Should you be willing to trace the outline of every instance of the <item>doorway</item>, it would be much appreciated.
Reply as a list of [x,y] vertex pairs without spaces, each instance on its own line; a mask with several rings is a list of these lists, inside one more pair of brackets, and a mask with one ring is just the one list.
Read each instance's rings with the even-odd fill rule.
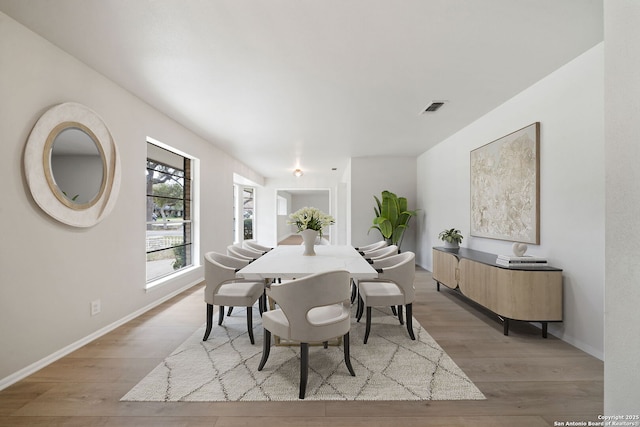
[[[332,212],[331,193],[331,189],[278,189],[276,193],[277,225],[277,238],[278,244],[298,244],[302,242],[301,237],[297,234],[297,230],[294,226],[287,224],[290,214],[304,207],[314,207],[335,217],[335,213]],[[331,235],[332,230],[329,230],[323,237],[327,238],[330,242],[334,242],[334,236]],[[295,239],[299,239],[299,242]]]

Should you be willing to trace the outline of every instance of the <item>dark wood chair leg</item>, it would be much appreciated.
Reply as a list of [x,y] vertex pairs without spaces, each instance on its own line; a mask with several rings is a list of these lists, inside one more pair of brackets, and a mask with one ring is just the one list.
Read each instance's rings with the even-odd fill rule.
[[262,297],[263,296],[259,297],[258,302],[259,313],[261,317],[264,311],[264,301]]
[[357,287],[355,282],[352,278],[351,280],[351,295],[350,300],[352,305],[356,300],[357,294]]
[[402,305],[398,305],[397,307],[398,317],[400,325],[404,325],[403,314],[403,310]]
[[261,296],[262,302],[263,312],[265,312],[269,310],[268,302],[266,294],[266,289],[263,293],[262,298]]
[[411,304],[406,304],[406,315],[407,321],[406,319],[407,328],[409,335],[412,340],[416,339],[413,331],[412,322],[412,304],[410,303]]
[[363,314],[364,310],[364,302],[361,296],[358,293],[358,304],[356,314],[357,322],[359,322]]
[[326,349],[328,348],[328,341],[323,341],[323,348]]
[[344,335],[343,339],[344,357],[345,363],[351,375],[352,376],[356,376],[351,363],[350,356],[350,343],[349,332],[348,332]]
[[271,332],[266,329],[264,329],[263,342],[263,352],[261,360],[258,367],[258,371],[261,371],[266,363],[269,356],[271,344]]
[[300,343],[300,384],[299,399],[304,399],[305,395],[308,377],[308,365],[309,347],[308,343]]
[[227,317],[231,316],[232,312],[234,307],[232,306],[230,306],[229,308],[228,306]]
[[397,316],[397,311],[395,306],[390,306],[392,312],[394,316]]
[[369,305],[366,308],[366,326],[364,340],[364,344],[367,344],[368,339],[371,327],[371,315],[372,309]]
[[203,338],[203,342],[207,340],[211,332],[212,328],[213,309],[214,309],[213,305],[209,304],[207,304],[206,317],[206,328],[205,333]]
[[220,306],[219,309],[218,325],[222,325],[222,324],[224,317],[224,306]]
[[252,307],[247,307],[247,325],[249,338],[252,345],[255,343],[254,340],[253,328],[252,321]]

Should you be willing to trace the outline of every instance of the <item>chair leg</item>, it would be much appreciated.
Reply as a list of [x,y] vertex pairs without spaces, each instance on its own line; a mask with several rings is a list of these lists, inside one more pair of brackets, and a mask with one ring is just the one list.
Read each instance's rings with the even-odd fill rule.
[[328,341],[323,341],[323,345],[324,349],[327,349],[328,347]]
[[249,338],[252,345],[255,343],[254,340],[252,320],[252,307],[250,306],[248,307],[247,308],[247,325]]
[[409,335],[412,340],[416,339],[413,331],[412,322],[412,303],[408,303],[410,304],[406,304],[406,308],[407,328]]
[[232,306],[230,306],[229,308],[228,306],[227,317],[231,316],[232,312],[234,307]]
[[398,317],[400,324],[400,325],[404,325],[403,314],[403,310],[402,305],[398,305],[397,308],[398,313]]
[[351,294],[350,301],[352,305],[355,301],[357,296],[357,287],[355,282],[352,278],[351,281]]
[[305,395],[308,377],[308,367],[309,347],[309,343],[300,343],[300,384],[299,399],[304,399]]
[[220,306],[219,308],[219,312],[218,325],[222,325],[222,324],[224,317],[224,306]]
[[368,339],[371,327],[371,317],[372,309],[369,305],[366,308],[366,327],[365,331],[364,344],[367,344]]
[[263,313],[269,310],[268,302],[266,294],[266,290],[264,290],[262,296],[261,295]]
[[363,314],[364,310],[364,302],[360,294],[358,294],[358,304],[356,314],[357,322],[359,322]]
[[212,329],[213,315],[213,305],[209,304],[207,304],[206,319],[206,330],[202,341],[206,341],[208,338]]
[[395,306],[390,306],[392,312],[394,316],[397,316],[397,311]]
[[266,363],[269,356],[271,344],[271,332],[266,329],[264,329],[263,342],[263,352],[261,360],[258,367],[258,371],[261,371]]
[[344,335],[343,339],[344,357],[345,363],[351,375],[352,376],[356,376],[351,363],[350,356],[350,343],[349,332],[348,332]]
[[264,301],[261,295],[258,299],[258,303],[259,313],[261,317],[264,311]]

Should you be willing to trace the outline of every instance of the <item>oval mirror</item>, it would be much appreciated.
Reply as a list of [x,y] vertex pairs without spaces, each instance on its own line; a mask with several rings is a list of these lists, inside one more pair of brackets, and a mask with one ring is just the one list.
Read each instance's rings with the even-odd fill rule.
[[44,153],[44,166],[50,187],[60,201],[72,209],[85,209],[91,206],[99,199],[104,187],[106,176],[105,158],[99,145],[89,129],[78,123],[62,123],[51,132]]
[[72,102],[67,102],[49,108],[37,121],[28,138],[24,154],[24,168],[26,180],[35,202],[48,214],[60,222],[77,227],[91,227],[103,220],[114,208],[119,190],[121,178],[119,157],[117,147],[106,125],[96,113],[84,105]]

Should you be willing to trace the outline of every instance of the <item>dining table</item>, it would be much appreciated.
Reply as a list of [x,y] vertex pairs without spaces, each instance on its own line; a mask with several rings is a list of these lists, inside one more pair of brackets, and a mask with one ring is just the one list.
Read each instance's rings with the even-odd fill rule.
[[360,280],[378,278],[378,273],[366,259],[350,245],[319,245],[315,246],[316,255],[303,255],[304,247],[300,245],[281,245],[274,248],[245,266],[236,273],[237,277],[252,280],[267,280],[276,278],[285,279],[294,279],[317,273],[339,270],[348,270],[352,279]]

